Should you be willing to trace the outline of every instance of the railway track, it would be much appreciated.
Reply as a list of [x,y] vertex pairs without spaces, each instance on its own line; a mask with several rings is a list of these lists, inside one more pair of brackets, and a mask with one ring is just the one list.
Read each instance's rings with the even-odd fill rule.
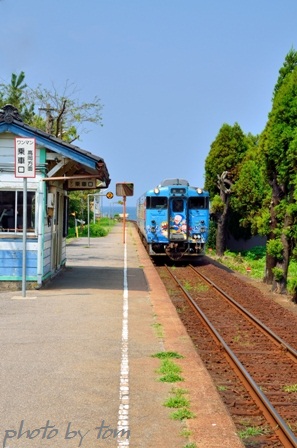
[[[199,353],[210,373],[239,431],[245,435],[244,442],[246,447],[297,447],[297,365],[296,316],[284,314],[282,308],[277,306],[273,310],[269,301],[261,300],[255,295],[255,290],[241,282],[234,290],[235,277],[217,268],[187,266],[182,268],[158,267],[159,273]],[[206,271],[211,274],[212,279],[205,275]],[[236,293],[236,299],[229,292]]]

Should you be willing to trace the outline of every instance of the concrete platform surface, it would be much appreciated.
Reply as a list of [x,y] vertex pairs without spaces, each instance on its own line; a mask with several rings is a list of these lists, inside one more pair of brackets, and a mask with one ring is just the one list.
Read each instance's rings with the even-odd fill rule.
[[[107,237],[91,239],[81,238],[72,241],[67,247],[67,268],[45,287],[37,291],[26,291],[26,298],[19,292],[6,291],[0,294],[1,379],[0,384],[0,446],[9,448],[28,447],[69,448],[86,447],[181,448],[194,441],[197,447],[237,448],[243,446],[236,435],[234,426],[180,321],[174,308],[149,258],[145,252],[133,224],[127,223],[125,243],[121,224],[117,224]],[[185,357],[179,361],[185,381],[174,385],[158,381],[160,361],[150,356],[164,350],[176,351]],[[181,422],[169,418],[173,410],[163,405],[173,387],[187,388],[195,418]]]

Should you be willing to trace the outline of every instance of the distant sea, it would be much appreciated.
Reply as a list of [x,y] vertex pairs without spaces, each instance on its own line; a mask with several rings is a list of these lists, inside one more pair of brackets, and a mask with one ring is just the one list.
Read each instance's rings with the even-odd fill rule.
[[[111,218],[118,214],[123,213],[123,206],[115,205],[111,204],[108,206],[105,205],[101,206],[101,215],[105,217],[111,217]],[[126,212],[128,215],[128,219],[135,220],[136,220],[136,206],[127,206],[126,208]]]

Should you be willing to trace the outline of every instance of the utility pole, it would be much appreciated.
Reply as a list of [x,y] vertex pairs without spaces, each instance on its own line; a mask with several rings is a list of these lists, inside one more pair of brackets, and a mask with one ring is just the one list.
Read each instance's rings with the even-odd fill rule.
[[52,111],[56,111],[57,110],[53,108],[52,109],[48,103],[46,107],[47,108],[39,108],[40,111],[45,111],[46,113],[46,132],[49,134],[53,134],[53,130],[54,118],[51,113]]

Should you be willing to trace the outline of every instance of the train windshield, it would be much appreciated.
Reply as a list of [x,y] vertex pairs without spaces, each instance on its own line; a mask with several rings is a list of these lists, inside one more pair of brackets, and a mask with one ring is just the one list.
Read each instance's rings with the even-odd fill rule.
[[189,210],[190,209],[208,209],[209,205],[208,197],[190,197],[188,203]]
[[163,209],[167,207],[168,201],[167,197],[147,197],[146,200],[146,208],[149,209]]
[[172,202],[172,211],[177,213],[185,211],[184,210],[184,203],[183,199],[173,199]]

